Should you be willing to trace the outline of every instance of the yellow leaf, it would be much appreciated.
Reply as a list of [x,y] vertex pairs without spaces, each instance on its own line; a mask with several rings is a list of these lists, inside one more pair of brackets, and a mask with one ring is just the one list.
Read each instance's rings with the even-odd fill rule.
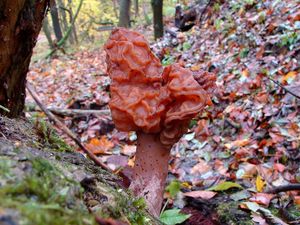
[[185,188],[191,189],[193,187],[187,182],[182,182],[181,185]]
[[288,73],[283,77],[282,78],[282,83],[286,83],[290,84],[295,78],[297,74],[297,72],[295,71],[291,71]]
[[244,69],[241,74],[243,76],[246,78],[249,77],[250,73],[248,69]]
[[191,70],[192,71],[199,71],[200,69],[200,65],[194,65],[190,68]]
[[259,174],[256,179],[256,188],[258,192],[262,192],[264,188],[264,187],[266,184],[266,183]]

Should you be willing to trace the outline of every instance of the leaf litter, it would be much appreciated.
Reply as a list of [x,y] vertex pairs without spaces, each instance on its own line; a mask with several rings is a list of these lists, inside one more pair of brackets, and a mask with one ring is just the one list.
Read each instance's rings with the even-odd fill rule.
[[[230,1],[217,1],[208,6],[200,25],[194,26],[189,32],[179,33],[176,38],[166,33],[164,38],[152,44],[152,48],[162,59],[165,64],[175,61],[193,70],[208,70],[217,74],[218,91],[213,99],[214,105],[204,113],[197,116],[191,124],[189,132],[173,148],[169,168],[169,180],[176,178],[182,183],[180,190],[186,196],[196,199],[212,199],[230,194],[244,209],[248,208],[254,222],[262,224],[276,211],[275,216],[281,217],[280,209],[284,209],[286,203],[291,201],[299,207],[300,191],[285,192],[278,195],[271,195],[264,192],[276,186],[300,182],[299,160],[300,156],[300,99],[291,94],[300,95],[300,2],[291,0],[283,1],[270,0],[258,1]],[[110,80],[106,74],[105,57],[102,49],[83,51],[32,64],[27,78],[35,87],[43,103],[49,107],[76,109],[108,109]],[[134,133],[119,132],[114,127],[110,116],[88,115],[62,118],[67,126],[72,129],[91,150],[115,169],[130,165],[134,159],[136,137]],[[36,110],[33,100],[28,96],[26,102]],[[165,26],[174,26],[170,22]],[[177,207],[175,203],[169,207]],[[261,211],[269,210],[267,214]]]

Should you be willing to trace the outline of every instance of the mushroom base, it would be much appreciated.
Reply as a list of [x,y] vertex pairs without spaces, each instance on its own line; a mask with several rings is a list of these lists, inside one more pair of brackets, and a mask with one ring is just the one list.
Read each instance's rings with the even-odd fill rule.
[[163,200],[163,196],[167,174],[168,174],[168,164],[170,153],[170,149],[165,147],[160,141],[158,134],[146,134],[141,132],[136,135],[138,136],[137,143],[137,150],[133,172],[133,178],[129,188],[133,191],[136,196],[144,197],[150,212],[152,214],[155,216],[159,216]]

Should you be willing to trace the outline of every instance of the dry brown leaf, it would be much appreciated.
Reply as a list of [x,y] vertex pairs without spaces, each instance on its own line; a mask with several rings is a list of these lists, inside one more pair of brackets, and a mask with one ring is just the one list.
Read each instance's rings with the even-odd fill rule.
[[214,197],[217,193],[212,191],[198,190],[200,191],[193,191],[185,193],[182,194],[185,196],[195,198],[201,198],[207,200],[208,200]]

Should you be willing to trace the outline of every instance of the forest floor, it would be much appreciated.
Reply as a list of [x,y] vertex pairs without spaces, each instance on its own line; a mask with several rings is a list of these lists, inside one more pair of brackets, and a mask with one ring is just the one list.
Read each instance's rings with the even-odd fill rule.
[[[257,1],[236,1],[230,0],[223,3],[211,2],[203,15],[200,23],[187,32],[177,32],[176,36],[167,35],[161,40],[152,44],[153,51],[161,58],[164,65],[177,62],[192,70],[207,70],[216,73],[218,90],[213,100],[214,105],[192,121],[189,132],[173,147],[169,169],[168,186],[166,192],[167,208],[180,208],[193,215],[185,224],[220,224],[300,224],[300,191],[292,185],[300,182],[300,60],[300,2],[292,0],[282,1],[271,0]],[[136,136],[134,132],[127,133],[116,131],[108,111],[110,80],[106,74],[105,53],[100,49],[86,50],[41,61],[32,64],[28,77],[43,103],[54,111],[58,108],[63,109],[102,110],[103,113],[68,116],[61,117],[67,126],[80,137],[82,142],[113,170],[131,167],[134,162],[135,144]],[[28,94],[27,102],[28,116],[38,108]],[[209,221],[205,220],[207,210],[212,214]],[[71,141],[61,132],[62,137],[72,145]],[[173,24],[169,22],[165,27],[172,28]],[[287,189],[283,190],[277,188],[283,186]]]

